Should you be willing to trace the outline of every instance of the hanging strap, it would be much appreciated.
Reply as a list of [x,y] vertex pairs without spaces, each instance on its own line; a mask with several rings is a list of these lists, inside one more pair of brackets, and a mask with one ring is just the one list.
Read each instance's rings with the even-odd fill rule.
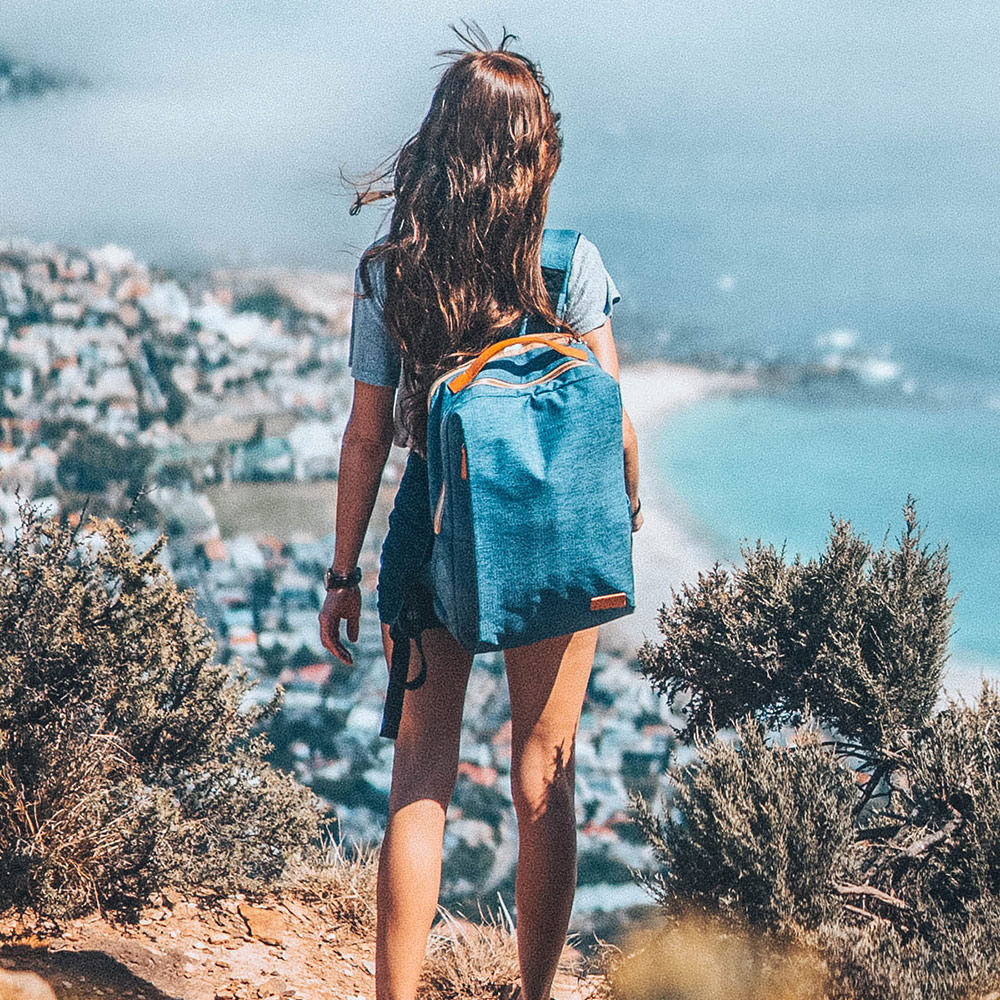
[[[397,738],[405,692],[421,687],[426,680],[427,666],[421,639],[421,617],[418,609],[410,606],[405,599],[399,615],[390,628],[390,635],[393,645],[390,663],[389,677],[380,735],[390,739]],[[420,655],[421,667],[419,674],[412,680],[408,679],[412,638]]]

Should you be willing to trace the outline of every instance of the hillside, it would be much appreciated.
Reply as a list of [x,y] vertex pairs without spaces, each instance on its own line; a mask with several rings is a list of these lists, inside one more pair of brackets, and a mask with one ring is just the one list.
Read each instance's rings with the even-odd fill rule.
[[[114,925],[97,915],[68,923],[60,930],[33,925],[8,914],[0,918],[0,969],[35,972],[59,1000],[260,1000],[307,998],[311,1000],[371,1000],[374,996],[374,933],[334,918],[329,904],[289,892],[255,906],[239,899],[224,900],[167,893],[159,906],[148,908],[136,926]],[[594,994],[596,983],[578,979],[572,971],[576,953],[566,951],[566,970],[559,975],[553,993],[555,1000],[586,1000]],[[37,982],[39,993],[6,993],[0,977],[0,996],[47,997]],[[457,923],[458,932],[476,938],[476,927]],[[495,956],[500,967],[513,950],[503,949]],[[505,997],[501,975],[494,997]],[[426,997],[444,1000],[444,993],[428,992]]]

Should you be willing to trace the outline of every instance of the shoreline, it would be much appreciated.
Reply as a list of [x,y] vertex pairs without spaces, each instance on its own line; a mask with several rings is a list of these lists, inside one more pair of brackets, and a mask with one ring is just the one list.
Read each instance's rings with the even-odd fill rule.
[[632,658],[646,639],[658,639],[657,611],[669,599],[671,591],[710,568],[719,557],[706,537],[699,537],[696,518],[688,512],[681,499],[664,478],[656,458],[658,438],[666,422],[679,411],[710,398],[751,390],[759,385],[756,375],[748,373],[715,372],[684,364],[654,361],[621,367],[620,380],[623,402],[638,437],[643,525],[633,536],[633,559],[636,605],[634,613],[601,626],[601,647],[607,650],[615,650]]
[[[656,457],[658,440],[667,422],[681,410],[712,398],[751,391],[760,386],[760,380],[752,373],[716,372],[685,364],[654,361],[621,367],[620,380],[623,402],[635,429],[639,445],[640,487],[644,525],[633,537],[636,612],[601,626],[600,648],[633,658],[645,640],[659,641],[657,617],[659,608],[683,582],[693,583],[722,556],[684,502],[664,476]],[[979,698],[984,680],[1000,684],[1000,662],[982,654],[951,648],[945,666],[939,708],[952,696],[974,703]]]

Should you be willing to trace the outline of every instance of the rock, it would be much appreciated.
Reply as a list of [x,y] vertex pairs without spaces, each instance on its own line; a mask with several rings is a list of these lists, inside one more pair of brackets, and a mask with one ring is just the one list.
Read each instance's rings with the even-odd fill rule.
[[252,906],[248,903],[240,903],[239,909],[240,913],[251,933],[258,941],[262,941],[266,944],[273,944],[280,945],[284,939],[287,928],[284,917],[276,910],[267,910],[259,906]]
[[25,972],[11,972],[4,970],[0,970],[0,1000],[56,1000],[55,994],[49,985],[39,976],[33,973]]
[[169,888],[163,891],[162,896],[163,901],[169,908],[173,909],[180,903],[184,901],[184,896],[174,888]]

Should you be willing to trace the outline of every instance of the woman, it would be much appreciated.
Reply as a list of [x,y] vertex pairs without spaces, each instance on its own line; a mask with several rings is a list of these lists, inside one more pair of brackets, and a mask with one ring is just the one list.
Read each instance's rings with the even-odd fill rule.
[[[558,121],[539,71],[528,59],[507,49],[510,35],[495,50],[462,36],[472,51],[453,52],[419,131],[402,148],[392,169],[393,191],[360,194],[355,208],[386,195],[396,198],[389,233],[366,250],[359,263],[351,347],[354,399],[340,460],[335,553],[320,623],[324,646],[348,665],[352,658],[339,637],[342,619],[351,642],[357,639],[361,601],[356,564],[393,437],[411,449],[382,552],[378,602],[387,662],[392,658],[389,625],[397,616],[404,592],[421,594],[422,643],[428,666],[426,683],[406,695],[395,750],[388,820],[378,865],[376,990],[379,1000],[410,1000],[416,995],[420,968],[438,899],[445,814],[455,784],[464,698],[472,657],[435,618],[425,570],[432,534],[425,461],[427,388],[437,376],[485,346],[507,336],[526,312],[584,341],[615,378],[619,370],[609,319],[618,295],[595,247],[582,237],[573,258],[564,321],[555,315],[543,282],[539,256],[549,190],[560,159]],[[518,820],[519,856],[515,893],[523,1000],[547,1000],[567,929],[576,884],[574,741],[597,641],[597,627],[505,651],[512,720],[511,790]],[[636,531],[639,525],[635,435],[623,413],[626,482]]]

